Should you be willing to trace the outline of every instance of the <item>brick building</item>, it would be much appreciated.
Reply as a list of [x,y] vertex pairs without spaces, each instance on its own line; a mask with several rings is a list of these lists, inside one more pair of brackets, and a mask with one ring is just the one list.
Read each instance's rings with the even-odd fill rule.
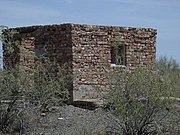
[[[37,55],[43,54],[45,51],[50,59],[55,59],[60,65],[68,62],[72,68],[72,73],[73,77],[72,84],[72,88],[70,91],[71,97],[74,101],[81,100],[97,99],[98,95],[97,88],[101,88],[105,91],[108,87],[108,81],[106,76],[108,72],[121,67],[125,69],[127,68],[131,70],[137,67],[146,67],[150,65],[154,66],[156,58],[156,35],[157,33],[155,29],[147,28],[134,28],[130,27],[108,26],[87,25],[81,24],[62,24],[58,25],[54,25],[36,26],[13,28],[18,31],[18,37],[22,41],[27,54],[25,60],[21,64],[27,68],[31,68],[35,61],[27,56],[31,53],[35,53]],[[4,64],[7,65],[6,60],[7,62],[8,57],[4,50]]]

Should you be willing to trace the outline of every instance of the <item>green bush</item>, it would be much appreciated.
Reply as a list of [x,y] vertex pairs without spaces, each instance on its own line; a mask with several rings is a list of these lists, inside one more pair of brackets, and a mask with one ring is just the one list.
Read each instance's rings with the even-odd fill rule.
[[[43,111],[49,111],[49,107],[53,105],[61,105],[68,100],[69,96],[68,87],[71,82],[71,69],[68,64],[61,65],[61,66],[56,63],[56,61],[50,61],[47,57],[37,58],[34,56],[35,61],[33,69],[27,69],[17,63],[17,66],[14,62],[18,57],[22,57],[24,53],[20,51],[24,51],[23,50],[23,44],[15,40],[14,41],[14,36],[17,32],[6,29],[6,33],[0,36],[3,43],[6,53],[9,57],[6,61],[7,67],[4,66],[4,69],[0,70],[0,94],[1,92],[0,99],[0,131],[4,133],[8,132],[12,134],[13,132],[17,131],[22,133],[23,129],[24,122],[26,115],[24,117],[27,104],[34,104],[38,110]],[[16,50],[18,47],[19,51]],[[19,56],[15,57],[14,56]]]
[[160,57],[157,62],[157,69],[161,78],[169,83],[171,83],[173,87],[173,91],[171,92],[174,92],[177,97],[180,97],[180,67],[178,63],[176,62],[177,61],[171,58],[169,60],[168,58],[164,56],[165,57]]
[[40,62],[40,61],[36,63],[35,69],[31,72],[29,76],[33,77],[30,83],[34,85],[29,86],[29,90],[27,91],[25,91],[26,97],[31,101],[35,101],[37,105],[41,106],[42,107],[46,107],[49,105],[60,105],[68,100],[69,97],[68,86],[71,82],[71,77],[70,70],[71,70],[67,64],[66,66],[66,64],[60,67],[56,62],[50,62],[50,61],[46,59],[46,62]]
[[134,71],[126,73],[116,73],[113,77],[111,84],[111,90],[108,94],[107,99],[110,104],[110,109],[115,117],[114,121],[116,123],[113,128],[115,134],[132,135],[144,135],[157,134],[161,134],[164,128],[165,120],[170,112],[172,107],[172,101],[168,98],[173,96],[171,92],[171,84],[168,83],[160,78],[154,71],[146,69],[138,69]]
[[[22,124],[23,123],[21,117],[22,111],[19,106],[18,103],[19,97],[23,96],[22,95],[21,91],[22,89],[22,85],[26,86],[27,85],[23,84],[24,81],[16,78],[17,72],[17,70],[11,69],[12,70],[7,70],[1,69],[0,72],[0,94],[1,92],[0,99],[0,131],[4,133],[11,133],[15,131],[20,133],[23,131]],[[10,41],[13,37],[13,35],[17,32],[13,31],[9,31],[7,29],[8,28],[4,26],[0,26],[1,30],[4,29],[5,29],[7,30],[9,34],[9,36],[7,39],[6,35],[1,35],[0,37],[0,41],[1,39],[2,43],[7,45],[7,50],[9,50],[9,53],[14,51],[12,46],[17,44],[14,42],[10,42]],[[12,55],[9,55],[10,58],[13,58]]]
[[22,96],[21,89],[23,87],[18,87],[22,85],[26,86],[26,84],[23,84],[23,81],[18,79],[14,76],[14,71],[10,71],[2,70],[0,72],[0,94],[1,92],[0,99],[0,132],[1,130],[4,134],[6,132],[11,133],[15,130],[19,132],[20,132],[23,130],[22,125],[23,121],[21,118],[22,110],[20,106],[18,105],[20,97]]

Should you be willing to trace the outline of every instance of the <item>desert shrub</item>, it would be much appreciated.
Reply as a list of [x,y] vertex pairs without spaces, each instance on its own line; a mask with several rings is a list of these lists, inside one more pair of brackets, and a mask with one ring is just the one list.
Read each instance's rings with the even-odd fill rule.
[[52,105],[58,105],[62,104],[67,100],[69,96],[68,89],[71,79],[71,69],[68,64],[61,65],[61,66],[56,63],[56,61],[50,61],[47,57],[39,58],[34,57],[35,60],[34,67],[30,69],[28,69],[20,65],[19,64],[18,59],[24,55],[23,50],[23,43],[18,42],[15,37],[18,33],[9,29],[6,29],[4,34],[1,35],[1,40],[3,44],[6,57],[6,62],[4,66],[4,69],[0,70],[0,93],[1,91],[0,99],[0,131],[4,133],[7,132],[12,133],[16,131],[23,133],[22,132],[24,128],[24,123],[29,123],[23,121],[29,119],[24,115],[28,114],[27,107],[31,104],[36,105],[35,109],[42,111],[48,111],[48,107]]
[[172,102],[169,98],[173,96],[171,92],[171,85],[165,81],[160,78],[154,71],[146,69],[138,69],[134,71],[126,73],[116,73],[113,77],[111,84],[111,90],[108,94],[107,98],[110,104],[110,110],[115,117],[114,120],[116,124],[110,129],[116,134],[133,135],[140,135],[161,134],[163,132],[164,128],[163,128],[171,112]]
[[[0,99],[0,131],[4,133],[9,132],[7,133],[11,133],[14,131],[21,133],[23,129],[22,127],[22,123],[23,123],[21,118],[22,110],[19,108],[18,103],[19,97],[22,95],[20,86],[22,85],[23,81],[16,78],[17,72],[16,70],[7,70],[1,69],[0,72],[0,94],[1,92]],[[1,35],[0,37],[0,41],[1,39],[2,43],[7,45],[7,49],[9,52],[13,53],[13,48],[12,46],[16,44],[16,42],[9,39],[12,39],[14,34],[17,33],[14,31],[8,31],[9,35],[8,39],[6,35]],[[2,25],[1,29],[7,29],[7,27],[3,26]],[[10,58],[12,58],[12,55],[9,55]]]
[[172,58],[168,59],[167,57],[163,56],[164,57],[160,57],[157,62],[157,68],[158,72],[162,79],[172,84],[173,88],[173,91],[171,92],[174,92],[176,96],[180,97],[180,67],[176,60],[175,60]]
[[29,101],[33,101],[37,105],[40,107],[46,108],[47,107],[50,105],[61,105],[67,101],[69,97],[68,86],[71,82],[71,75],[70,70],[71,70],[69,66],[65,64],[64,65],[60,67],[56,62],[52,62],[46,59],[45,62],[40,62],[42,61],[36,62],[36,64],[35,69],[30,73],[29,73],[32,78],[31,83],[32,85],[30,86],[28,91],[25,91],[26,97],[27,97]]
[[22,126],[23,124],[23,119],[21,119],[23,109],[20,105],[19,107],[19,100],[22,95],[21,91],[22,89],[18,86],[24,85],[22,80],[17,79],[14,75],[14,73],[12,73],[9,71],[1,70],[0,73],[0,94],[1,92],[0,99],[0,131],[5,132],[3,133],[7,132],[11,133],[14,131],[22,132],[23,130]]
[[0,36],[0,39],[2,43],[3,47],[3,55],[6,55],[6,61],[4,57],[3,62],[7,65],[9,65],[5,68],[11,70],[13,68],[17,68],[17,65],[16,65],[19,58],[20,51],[17,50],[20,50],[21,46],[20,42],[21,41],[17,40],[17,36],[18,32],[16,30],[8,29],[8,27],[3,27],[3,28],[2,32],[3,31]]

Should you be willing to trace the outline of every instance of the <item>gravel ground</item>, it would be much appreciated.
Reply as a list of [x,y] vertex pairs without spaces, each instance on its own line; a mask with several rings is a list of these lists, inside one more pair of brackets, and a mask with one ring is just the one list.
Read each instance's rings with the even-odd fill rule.
[[[90,110],[77,107],[70,105],[66,105],[68,106],[58,107],[54,107],[50,108],[51,111],[47,113],[43,113],[39,114],[34,112],[30,112],[33,114],[28,115],[31,117],[29,125],[26,130],[25,134],[30,135],[94,135],[102,133],[103,133],[104,129],[108,126],[109,122],[107,116],[110,116],[107,112],[100,108],[98,108],[94,110]],[[33,115],[36,115],[36,119],[34,119]]]
[[[24,118],[25,123],[23,125],[25,128],[23,135],[106,135],[103,133],[109,129],[112,129],[116,125],[115,122],[111,120],[115,118],[103,108],[96,108],[89,110],[90,109],[85,109],[71,105],[67,105],[65,106],[57,106],[49,107],[48,110],[43,110],[35,109],[34,106],[29,106],[24,113],[25,114],[23,120]],[[12,135],[19,135],[19,133],[15,134],[9,134]],[[1,134],[4,135],[6,134]],[[168,135],[170,134],[165,134]]]

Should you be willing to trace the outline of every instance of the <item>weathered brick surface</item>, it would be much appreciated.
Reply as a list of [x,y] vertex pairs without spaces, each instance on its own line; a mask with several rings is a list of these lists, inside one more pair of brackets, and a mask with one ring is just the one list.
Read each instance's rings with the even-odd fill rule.
[[[60,25],[53,25],[39,26],[35,26],[25,27],[15,28],[15,30],[17,30],[19,34],[16,35],[16,38],[21,41],[22,45],[24,46],[24,50],[23,53],[25,53],[25,57],[21,58],[21,62],[24,66],[31,67],[34,60],[34,59],[35,58],[30,56],[36,54],[34,55],[38,56],[44,53],[46,53],[50,60],[57,59],[57,60],[59,64],[63,64],[66,62],[71,62],[72,60],[72,53],[71,34],[71,25],[67,24],[64,24]],[[7,52],[4,52],[4,56],[6,53]]]
[[73,73],[75,76],[73,81],[74,95],[74,99],[97,98],[99,94],[95,92],[100,85],[102,89],[106,90],[108,87],[108,81],[106,75],[114,68],[111,65],[111,55],[112,39],[118,39],[119,44],[126,45],[126,67],[131,70],[137,67],[144,67],[155,64],[156,40],[156,30],[152,29],[140,28],[122,27],[112,26],[103,26],[89,25],[85,25],[73,24],[72,27],[72,41],[73,63]]
[[60,25],[55,25],[37,26],[17,28],[20,33],[19,36],[24,42],[24,46],[27,52],[28,52],[26,57],[20,60],[23,65],[31,68],[33,66],[34,60],[30,58],[31,54],[33,53],[36,55],[41,52],[46,51],[50,59],[56,59],[60,65],[66,62],[71,63],[73,78],[72,82],[73,88],[71,89],[72,95],[73,100],[97,99],[99,95],[97,91],[99,87],[104,90],[108,90],[108,81],[106,76],[108,72],[113,71],[116,67],[111,67],[111,48],[113,44],[114,38],[118,44],[125,45],[126,49],[126,68],[131,70],[137,67],[141,67],[154,66],[156,57],[156,29],[144,28],[121,27],[115,26],[102,26],[92,25],[70,24],[62,24]]

